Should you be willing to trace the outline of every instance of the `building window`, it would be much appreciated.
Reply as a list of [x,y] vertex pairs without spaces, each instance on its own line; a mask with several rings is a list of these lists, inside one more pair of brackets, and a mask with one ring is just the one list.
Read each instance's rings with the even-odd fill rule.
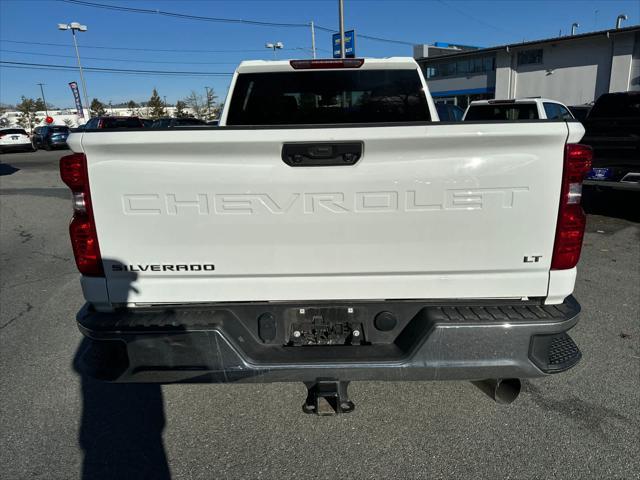
[[454,61],[440,62],[431,64],[424,67],[427,78],[432,78],[483,73],[490,71],[495,70],[495,57],[489,56],[465,59]]
[[542,63],[543,59],[543,49],[535,49],[533,50],[527,50],[518,52],[517,60],[517,64],[520,65],[534,64],[538,64]]

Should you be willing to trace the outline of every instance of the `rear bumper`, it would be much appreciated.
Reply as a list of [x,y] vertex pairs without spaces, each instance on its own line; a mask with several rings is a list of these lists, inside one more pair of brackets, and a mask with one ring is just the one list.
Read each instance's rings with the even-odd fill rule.
[[15,151],[21,151],[30,150],[33,148],[31,143],[23,143],[19,144],[0,144],[0,151],[6,151],[4,152]]
[[[99,379],[121,382],[173,383],[178,382],[274,382],[331,380],[477,380],[489,378],[529,378],[566,370],[579,362],[580,352],[566,332],[577,323],[580,310],[578,302],[570,295],[562,305],[551,306],[533,302],[469,302],[393,301],[337,303],[309,305],[278,303],[229,304],[108,313],[95,312],[87,304],[77,315],[79,328],[91,341],[79,360],[79,368],[84,373]],[[362,345],[286,346],[301,316],[320,311],[330,321],[346,319],[362,331]],[[381,330],[376,319],[381,312],[389,312],[397,320],[390,330]]]
[[640,191],[640,183],[636,182],[615,181],[597,180],[583,180],[583,185],[591,186],[595,186],[603,188],[621,190],[636,191]]

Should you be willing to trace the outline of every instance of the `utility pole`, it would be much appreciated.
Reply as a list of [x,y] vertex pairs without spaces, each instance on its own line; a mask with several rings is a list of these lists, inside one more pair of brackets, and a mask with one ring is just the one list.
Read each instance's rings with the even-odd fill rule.
[[344,19],[344,4],[343,0],[338,0],[339,4],[339,21],[340,43],[340,58],[345,59],[345,42]]
[[46,84],[40,83],[37,84],[40,86],[43,101],[45,108],[46,116],[49,117],[48,110],[44,93],[44,91],[43,86]]
[[315,33],[315,29],[314,22],[312,21],[310,22],[311,34],[311,40],[312,58],[316,60],[316,50]]
[[210,106],[209,87],[205,85],[206,95],[207,114],[207,120],[209,120],[211,116],[210,110]]

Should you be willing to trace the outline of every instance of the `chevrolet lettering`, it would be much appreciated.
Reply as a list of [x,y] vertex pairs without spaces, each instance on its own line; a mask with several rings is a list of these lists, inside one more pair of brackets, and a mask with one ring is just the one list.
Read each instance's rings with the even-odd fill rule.
[[513,208],[518,195],[528,191],[528,187],[514,187],[512,188],[483,188],[449,189],[435,199],[428,192],[412,190],[404,191],[379,191],[347,193],[343,192],[303,193],[292,193],[285,197],[264,193],[244,194],[240,193],[214,194],[203,193],[182,197],[175,194],[123,194],[123,210],[125,214],[187,215],[194,214],[204,215],[213,214],[252,214],[269,213],[278,215],[296,210],[306,214],[320,213],[377,212],[422,212],[454,209],[477,210],[484,208]]

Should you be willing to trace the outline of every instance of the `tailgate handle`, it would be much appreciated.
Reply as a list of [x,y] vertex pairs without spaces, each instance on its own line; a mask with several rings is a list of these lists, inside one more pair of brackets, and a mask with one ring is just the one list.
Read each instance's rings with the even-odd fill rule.
[[304,143],[284,143],[282,149],[282,160],[288,165],[294,167],[323,166],[344,166],[353,165],[358,162],[362,156],[363,150],[363,142],[306,142]]

